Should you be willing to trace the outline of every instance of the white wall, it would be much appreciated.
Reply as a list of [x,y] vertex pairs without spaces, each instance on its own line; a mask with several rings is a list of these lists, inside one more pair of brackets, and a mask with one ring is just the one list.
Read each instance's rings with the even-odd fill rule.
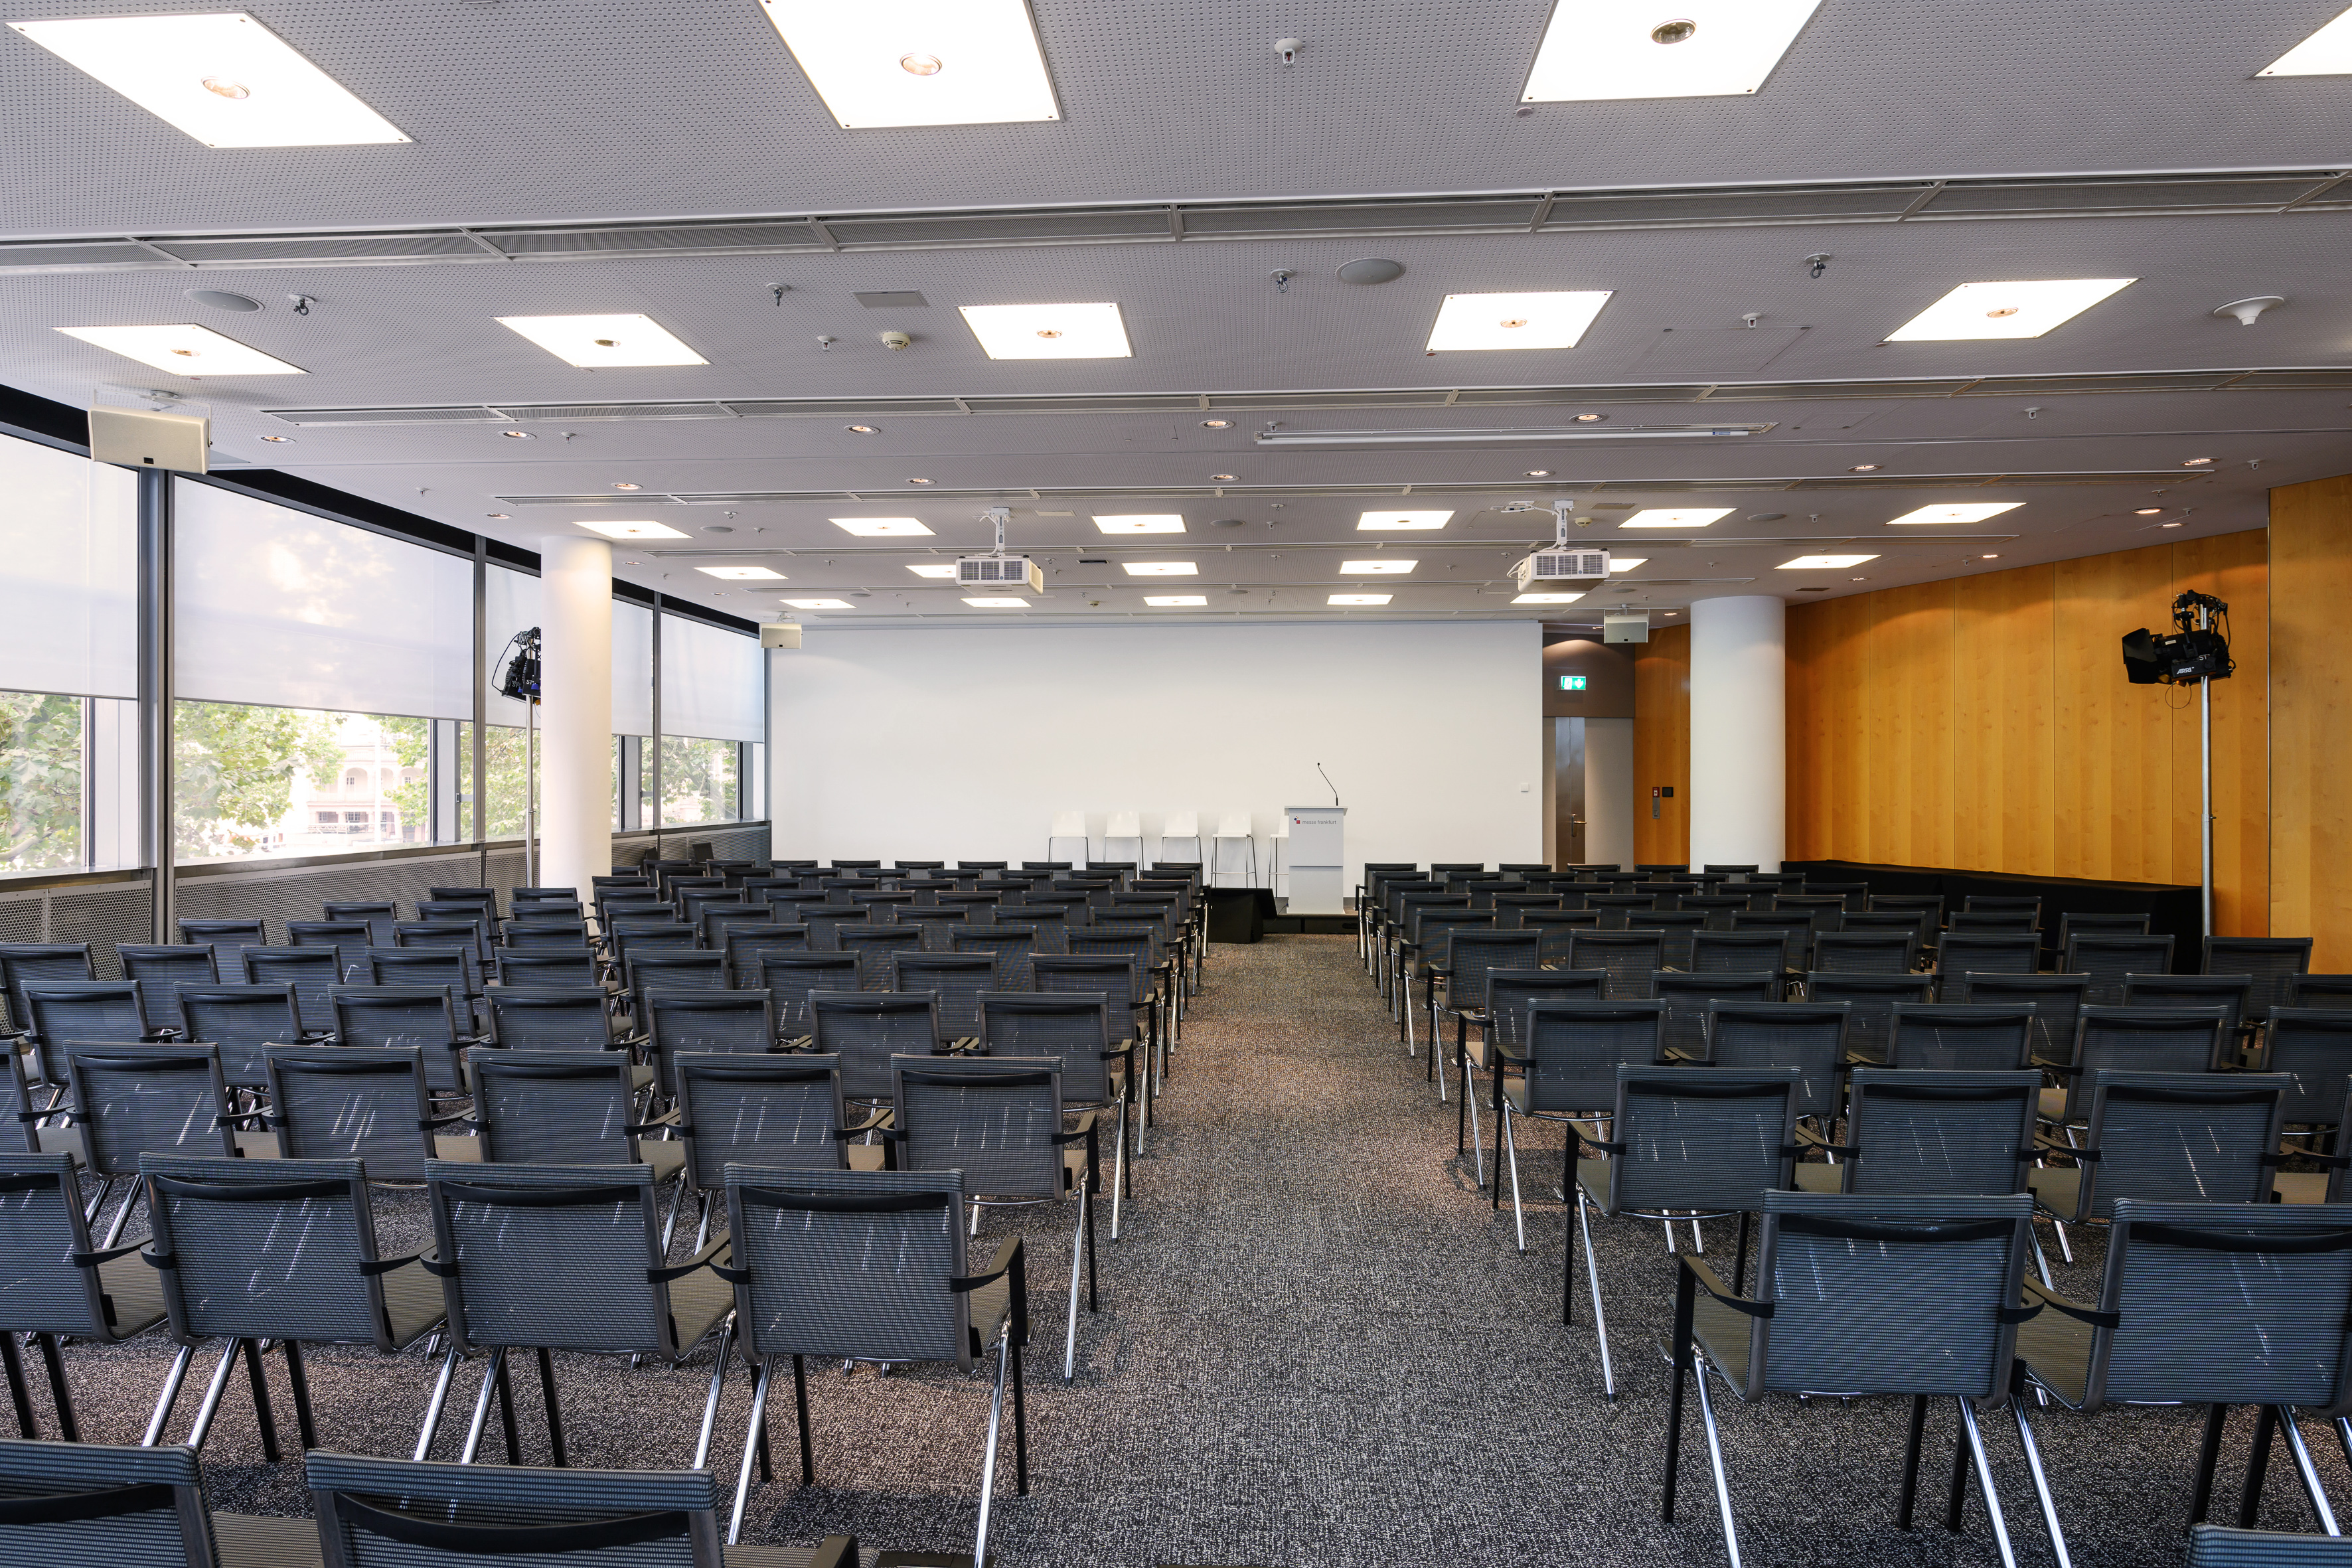
[[[1264,882],[1267,835],[1285,806],[1329,801],[1314,765],[1324,764],[1349,810],[1349,887],[1362,861],[1534,861],[1541,858],[1544,753],[1538,623],[1525,622],[880,630],[810,626],[802,650],[772,652],[773,854],[780,858],[1044,859],[1049,818],[1056,809],[1084,809],[1097,857],[1107,812],[1139,810],[1150,859],[1168,813],[1197,808],[1207,834],[1223,809],[1250,809]],[[1183,844],[1165,858],[1196,858]],[[1076,858],[1074,844],[1050,858]]]
[[1629,870],[1634,864],[1634,806],[1633,719],[1588,719],[1585,722],[1585,864],[1614,864]]

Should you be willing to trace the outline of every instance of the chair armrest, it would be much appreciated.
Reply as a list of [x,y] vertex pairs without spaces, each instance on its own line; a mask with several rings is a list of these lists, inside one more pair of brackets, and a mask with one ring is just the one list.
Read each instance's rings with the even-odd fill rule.
[[2120,1314],[2097,1310],[2062,1296],[2027,1277],[2021,1281],[2033,1310],[2047,1309],[2057,1310],[2063,1315],[2095,1327],[2113,1329],[2120,1322]]
[[1747,1316],[1769,1320],[1774,1314],[1776,1304],[1731,1291],[1705,1260],[1687,1253],[1677,1253],[1677,1258],[1686,1276],[1694,1280],[1698,1289],[1721,1304]]

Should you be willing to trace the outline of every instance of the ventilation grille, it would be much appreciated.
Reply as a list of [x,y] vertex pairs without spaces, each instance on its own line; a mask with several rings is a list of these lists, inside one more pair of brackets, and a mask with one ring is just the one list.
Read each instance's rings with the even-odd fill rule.
[[1535,583],[1591,582],[1607,580],[1611,574],[1610,552],[1605,549],[1538,550],[1514,566],[1512,576],[1523,587]]
[[[288,425],[312,427],[446,424],[475,425],[755,418],[870,419],[916,416],[1286,411],[1626,405],[1743,404],[1762,402],[2281,390],[2352,391],[2352,368],[2308,367],[2029,376],[1360,391],[1349,390],[1045,396],[893,398],[862,402],[829,398],[275,409],[264,412]],[[626,498],[609,495],[598,499],[625,504]]]
[[1044,587],[1043,572],[1030,558],[1016,556],[979,556],[961,558],[956,562],[959,586],[1017,586],[1034,592],[1042,592]]
[[92,944],[95,971],[99,979],[120,979],[120,966],[114,949],[117,943],[150,941],[152,927],[151,890],[143,877],[136,880],[65,885],[25,896],[0,900],[0,942],[88,942]]
[[1288,238],[1395,237],[2150,216],[2272,214],[2352,207],[2342,173],[2284,170],[2234,174],[1931,181],[1589,192],[1536,192],[1473,196],[1149,205],[1100,207],[747,216],[740,219],[429,227],[369,233],[289,232],[233,236],[119,235],[19,241],[0,246],[0,271],[30,272],[448,264],[1109,244],[1155,244]]

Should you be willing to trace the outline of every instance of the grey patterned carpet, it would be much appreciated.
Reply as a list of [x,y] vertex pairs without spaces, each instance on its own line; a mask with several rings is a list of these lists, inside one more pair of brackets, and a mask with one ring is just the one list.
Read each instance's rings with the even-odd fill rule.
[[[1348,938],[1306,936],[1214,948],[1119,1243],[1102,1248],[1102,1312],[1081,1323],[1077,1382],[1058,1380],[1069,1235],[1058,1213],[992,1214],[982,1232],[1028,1237],[1038,1338],[1029,1363],[1033,1495],[1013,1498],[1007,1464],[997,1516],[1004,1565],[1264,1564],[1299,1568],[1725,1562],[1694,1407],[1686,1437],[1679,1523],[1655,1519],[1668,1376],[1660,1354],[1673,1274],[1655,1225],[1613,1224],[1598,1234],[1621,1394],[1604,1403],[1587,1300],[1570,1330],[1559,1324],[1563,1208],[1554,1198],[1559,1143],[1521,1151],[1530,1194],[1528,1253],[1515,1251],[1508,1207],[1494,1215],[1453,1146],[1454,1119],[1406,1059]],[[1948,1405],[1931,1414],[1918,1529],[1893,1528],[1907,1401],[1777,1400],[1752,1408],[1724,1398],[1723,1427],[1748,1563],[1769,1565],[1995,1563],[1979,1498],[1957,1537],[1939,1528],[1955,1418]],[[879,1375],[870,1367],[812,1377],[818,1485],[796,1489],[789,1387],[772,1411],[779,1479],[753,1493],[746,1540],[806,1543],[836,1531],[898,1550],[970,1550],[988,1384],[936,1367]],[[2078,1565],[2179,1563],[2200,1413],[2154,1408],[2080,1419],[2052,1409],[2036,1425]],[[578,1355],[558,1358],[574,1464],[671,1468],[688,1460],[710,1369],[708,1349],[676,1372]],[[310,1358],[324,1446],[404,1457],[432,1382],[424,1360],[319,1349]],[[89,1438],[135,1442],[172,1352],[154,1335],[116,1351],[68,1350]],[[265,1465],[240,1375],[205,1452],[216,1508],[304,1513],[299,1464]],[[2052,1562],[2007,1417],[1984,1423],[2021,1563]],[[2275,1455],[2261,1522],[2270,1529],[2314,1529],[2283,1452]],[[749,1412],[750,1381],[739,1368],[727,1389],[717,1463],[730,1478]],[[2231,1423],[2215,1517],[2232,1518],[2252,1416]],[[2306,1424],[2322,1473],[2337,1500],[2352,1500],[2352,1483],[2332,1435]],[[546,1462],[536,1379],[518,1377],[526,1462]],[[379,1200],[387,1251],[419,1222],[415,1199]],[[474,1383],[463,1371],[437,1457],[452,1457]],[[2077,1297],[2095,1289],[2096,1241],[2059,1280]],[[281,1424],[292,1443],[282,1370],[272,1359]]]

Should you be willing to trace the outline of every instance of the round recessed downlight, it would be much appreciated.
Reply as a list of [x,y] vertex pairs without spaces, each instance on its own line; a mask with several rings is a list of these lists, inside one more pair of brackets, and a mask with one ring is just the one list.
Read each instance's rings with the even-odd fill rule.
[[485,514],[489,520],[499,521],[509,520],[509,514],[499,513]]
[[2209,457],[2201,457],[2184,460],[2181,466],[2188,467],[2196,467],[2211,466],[2217,460]]
[[1526,477],[1536,478],[1543,478],[1551,476],[1552,470],[1538,468],[1525,471]]
[[536,437],[533,433],[517,429],[509,429],[501,432],[502,437],[515,439],[531,439]]
[[1522,328],[1528,324],[1528,320],[1524,318],[1501,319],[1497,326],[1507,330]]
[[943,62],[937,57],[926,54],[912,53],[900,57],[898,63],[902,69],[914,76],[927,78],[940,73],[943,68]]
[[609,338],[599,338],[593,341],[595,346],[603,348],[612,348],[616,346],[616,340]]
[[1238,476],[1231,473],[1215,473],[1211,476],[1213,482],[1234,482]]
[[736,530],[730,525],[719,524],[721,525],[705,525],[703,531],[717,534],[730,534]]
[[2000,559],[2000,555],[1996,552],[1987,552],[1980,555],[1980,559],[1992,560]]
[[1402,275],[1406,269],[1403,264],[1389,258],[1366,258],[1349,261],[1338,268],[1337,275],[1342,281],[1357,285],[1375,285],[1390,281]]
[[1697,30],[1696,23],[1687,19],[1674,19],[1663,23],[1653,28],[1650,35],[1654,42],[1662,45],[1673,45],[1686,41],[1694,36]]
[[2177,529],[2185,525],[2180,521],[2170,521],[2160,524],[2159,526],[2166,529]]
[[178,347],[171,350],[172,353],[178,357],[199,358],[199,351],[191,348]]
[[1597,423],[1605,421],[1609,416],[1595,412],[1585,412],[1573,416],[1575,423]]
[[1245,520],[1238,519],[1220,519],[1213,521],[1207,525],[1213,528],[1238,528],[1245,526]]
[[1779,521],[1784,519],[1787,514],[1777,512],[1760,512],[1747,515],[1747,521],[1760,522]]
[[871,435],[878,433],[878,427],[871,425],[858,424],[854,424],[845,427],[848,432],[863,435]]
[[933,484],[933,480],[928,478],[919,478],[909,477],[907,481],[910,484],[924,486]]
[[1229,419],[1218,418],[1212,418],[1201,422],[1202,427],[1209,429],[1223,429],[1232,427],[1234,422]]
[[1881,466],[1874,463],[1866,463],[1851,466],[1849,472],[1863,473],[1878,471]]
[[1059,339],[1063,334],[1059,329],[1038,329],[1035,333],[1038,338],[1050,341]]
[[202,86],[208,91],[222,98],[233,100],[244,100],[251,96],[250,89],[244,84],[230,78],[219,77],[207,77],[202,79]]
[[628,491],[639,490],[642,487],[638,483],[630,481],[615,481],[612,483],[611,488],[620,490]]
[[244,313],[257,311],[262,308],[259,302],[245,295],[225,290],[201,289],[185,290],[185,295],[192,302],[210,308]]
[[291,443],[295,438],[283,435],[265,435],[259,437],[263,441],[278,444]]
[[2145,516],[2154,516],[2160,515],[2165,509],[2158,507],[2148,507],[2135,510],[2135,515]]

